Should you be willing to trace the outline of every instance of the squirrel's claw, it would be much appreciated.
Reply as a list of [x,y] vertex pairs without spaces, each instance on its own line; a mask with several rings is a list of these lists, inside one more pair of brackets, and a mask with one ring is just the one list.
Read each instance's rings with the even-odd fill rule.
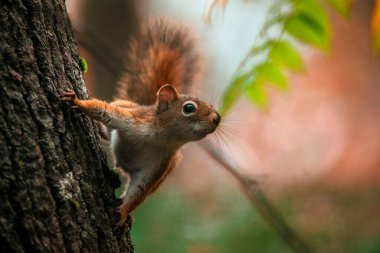
[[77,98],[75,97],[77,97],[75,92],[69,89],[64,91],[59,95],[61,98],[61,100],[66,101],[71,101],[73,100]]

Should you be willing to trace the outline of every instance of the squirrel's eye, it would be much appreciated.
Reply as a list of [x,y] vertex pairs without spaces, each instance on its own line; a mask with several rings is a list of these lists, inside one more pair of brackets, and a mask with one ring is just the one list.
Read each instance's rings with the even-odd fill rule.
[[185,116],[190,116],[194,114],[196,112],[197,108],[197,104],[195,102],[191,101],[188,101],[184,103],[182,109],[182,114]]

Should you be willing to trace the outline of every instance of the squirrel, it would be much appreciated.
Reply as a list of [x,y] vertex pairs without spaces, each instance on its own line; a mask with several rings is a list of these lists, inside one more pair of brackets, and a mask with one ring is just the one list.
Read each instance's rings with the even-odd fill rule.
[[127,57],[128,64],[118,86],[118,99],[110,103],[96,99],[82,100],[77,97],[74,91],[66,90],[60,95],[62,101],[69,102],[71,107],[78,109],[91,118],[99,122],[106,131],[100,131],[102,136],[106,138],[110,137],[110,145],[115,162],[115,167],[130,179],[122,196],[122,203],[118,210],[120,214],[120,225],[124,224],[131,212],[139,206],[147,196],[154,192],[178,163],[181,159],[180,148],[186,143],[199,140],[216,130],[221,120],[220,116],[212,105],[195,97],[183,94],[189,92],[189,88],[193,85],[200,70],[201,60],[200,54],[196,50],[195,41],[189,32],[189,28],[182,24],[176,24],[161,18],[156,18],[143,27],[138,38],[132,40]]

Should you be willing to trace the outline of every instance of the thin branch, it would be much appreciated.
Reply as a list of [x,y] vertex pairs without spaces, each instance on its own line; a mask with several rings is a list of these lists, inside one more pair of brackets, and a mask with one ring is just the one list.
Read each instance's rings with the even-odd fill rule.
[[308,253],[313,251],[310,248],[297,234],[285,221],[277,209],[270,203],[265,195],[261,190],[256,182],[249,179],[240,174],[229,162],[227,162],[213,146],[212,144],[205,140],[200,142],[199,141],[199,146],[214,160],[220,164],[224,168],[238,181],[243,191],[247,196],[252,205],[256,208],[259,213],[270,225],[277,233],[286,245],[287,244],[295,253]]

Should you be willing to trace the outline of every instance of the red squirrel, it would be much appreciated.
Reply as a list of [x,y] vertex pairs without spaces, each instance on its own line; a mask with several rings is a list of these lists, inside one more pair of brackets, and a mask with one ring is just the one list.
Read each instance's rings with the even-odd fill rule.
[[[179,150],[185,143],[198,140],[215,131],[221,120],[220,116],[212,105],[192,96],[181,94],[176,90],[186,93],[194,82],[200,70],[200,54],[196,51],[195,42],[186,26],[169,22],[163,19],[155,19],[143,28],[139,37],[131,42],[131,47],[127,56],[128,65],[118,87],[118,93],[119,99],[109,103],[96,99],[80,100],[72,90],[66,90],[61,95],[62,101],[69,102],[71,106],[77,108],[90,117],[104,125],[111,137],[110,145],[117,168],[128,175],[129,179],[128,185],[122,197],[123,201],[119,208],[120,216],[120,224],[124,224],[129,214],[149,195],[155,191],[180,160],[181,156]],[[103,136],[108,137],[104,132]]]

